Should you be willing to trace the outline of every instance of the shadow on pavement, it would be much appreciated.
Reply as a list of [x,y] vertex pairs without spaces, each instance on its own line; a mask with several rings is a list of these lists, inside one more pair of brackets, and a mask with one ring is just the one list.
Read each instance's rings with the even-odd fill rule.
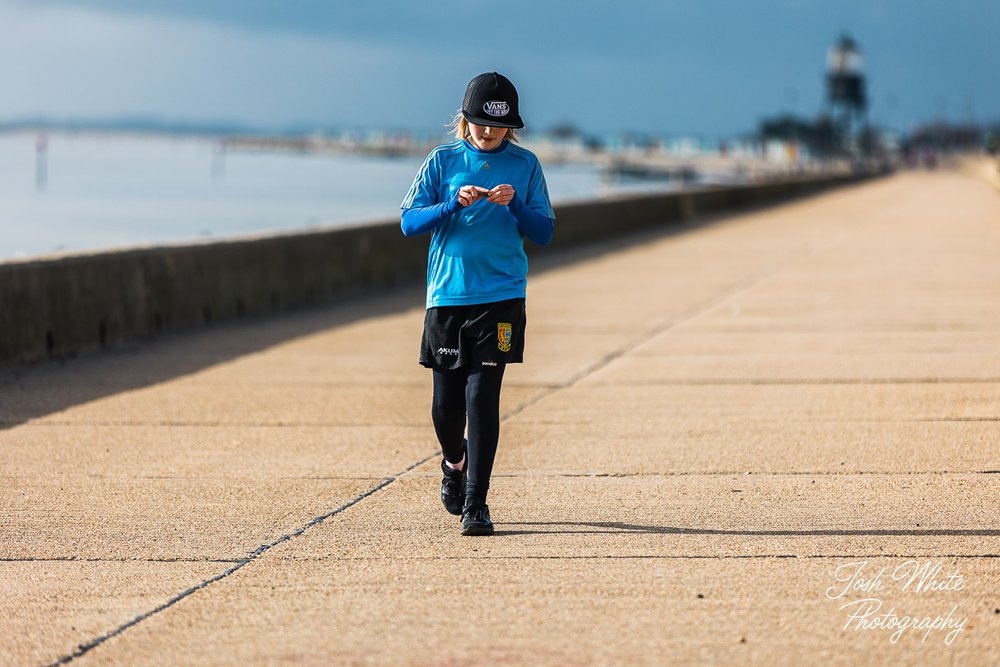
[[161,335],[154,340],[133,343],[114,350],[98,351],[75,358],[0,371],[0,430],[80,404],[159,383],[196,372],[300,337],[361,320],[404,312],[422,306],[423,290],[405,288],[385,294],[351,300],[327,306],[215,325],[200,330]]
[[495,535],[558,534],[604,534],[614,532],[645,534],[737,535],[748,536],[974,536],[996,537],[1000,536],[1000,529],[830,529],[808,530],[738,530],[685,528],[669,526],[655,526],[631,524],[616,522],[504,522],[503,526],[539,526],[534,530],[509,530],[497,529]]

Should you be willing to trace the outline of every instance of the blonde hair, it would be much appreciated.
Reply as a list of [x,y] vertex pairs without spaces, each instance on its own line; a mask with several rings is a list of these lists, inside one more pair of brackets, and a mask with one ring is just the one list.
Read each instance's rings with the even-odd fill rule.
[[[461,110],[457,111],[452,120],[447,126],[454,137],[461,140],[469,139],[471,135],[469,129],[469,124]],[[503,140],[514,142],[518,142],[515,128],[508,128]]]

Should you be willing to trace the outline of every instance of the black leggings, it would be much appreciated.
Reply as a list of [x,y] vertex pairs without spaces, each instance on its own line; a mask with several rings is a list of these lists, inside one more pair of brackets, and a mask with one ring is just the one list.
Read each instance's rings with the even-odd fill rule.
[[499,438],[499,407],[501,387],[505,366],[502,362],[496,366],[483,366],[471,371],[464,368],[446,371],[433,370],[432,419],[444,456],[449,462],[457,463],[462,460],[465,428],[468,419],[468,458],[466,462],[467,478],[466,492],[468,497],[485,502]]

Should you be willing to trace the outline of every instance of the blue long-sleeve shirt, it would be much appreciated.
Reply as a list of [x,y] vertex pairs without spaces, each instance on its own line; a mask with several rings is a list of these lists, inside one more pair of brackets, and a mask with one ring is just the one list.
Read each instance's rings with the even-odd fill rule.
[[[404,235],[411,236],[430,232],[446,220],[462,206],[456,194],[450,201],[422,208],[414,208],[403,210],[401,218],[401,224]],[[524,236],[536,244],[543,246],[550,242],[554,231],[554,223],[553,219],[526,206],[516,192],[508,206],[516,221],[519,229]]]
[[[527,260],[523,245],[524,237],[542,246],[552,240],[554,217],[540,163],[531,152],[506,141],[495,151],[483,151],[462,140],[431,150],[402,204],[401,227],[406,236],[432,232],[428,258],[427,283],[427,307],[486,303],[525,296]],[[515,196],[506,207],[481,198],[466,208],[461,206],[456,194],[463,185],[473,185],[488,189],[504,183],[514,186]]]

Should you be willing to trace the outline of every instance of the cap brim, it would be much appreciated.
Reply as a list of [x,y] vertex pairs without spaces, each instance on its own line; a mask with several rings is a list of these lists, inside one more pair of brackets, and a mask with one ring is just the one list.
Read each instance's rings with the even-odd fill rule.
[[520,129],[525,126],[519,115],[505,121],[502,121],[495,118],[482,116],[475,116],[464,111],[461,113],[467,121],[478,125],[512,129]]

